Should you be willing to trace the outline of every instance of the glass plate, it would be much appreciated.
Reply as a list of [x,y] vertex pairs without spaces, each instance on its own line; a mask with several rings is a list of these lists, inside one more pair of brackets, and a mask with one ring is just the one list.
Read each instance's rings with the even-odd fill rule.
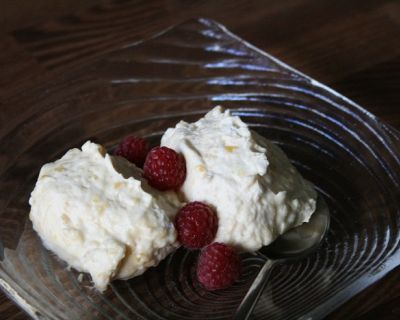
[[211,20],[200,19],[189,21],[169,29],[148,40],[122,48],[58,77],[51,83],[46,83],[32,91],[23,93],[15,99],[16,109],[22,111],[18,120],[0,129],[0,287],[35,319],[229,319],[239,303],[263,260],[257,255],[245,255],[245,271],[240,281],[232,288],[216,292],[207,292],[201,289],[195,279],[193,269],[196,253],[180,249],[142,276],[126,281],[115,281],[103,295],[93,290],[88,275],[81,277],[42,246],[30,223],[28,199],[42,165],[59,157],[69,148],[79,146],[88,139],[103,143],[110,149],[124,136],[131,133],[146,136],[156,145],[164,130],[181,119],[193,121],[217,104],[231,108],[255,130],[280,145],[306,178],[312,181],[327,200],[331,210],[332,220],[330,232],[319,251],[306,259],[277,267],[254,313],[254,319],[320,319],[361,290],[376,281],[399,264],[400,135],[361,107],[242,40]]

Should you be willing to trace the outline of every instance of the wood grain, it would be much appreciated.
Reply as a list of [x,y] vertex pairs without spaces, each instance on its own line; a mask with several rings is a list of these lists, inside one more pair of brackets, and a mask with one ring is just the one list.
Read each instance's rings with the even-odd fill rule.
[[[248,0],[230,1],[226,0],[212,1],[157,0],[147,1],[103,1],[95,6],[91,6],[94,1],[59,1],[41,0],[37,6],[21,1],[8,1],[4,2],[0,11],[0,30],[4,30],[0,37],[0,130],[18,119],[24,107],[15,108],[14,102],[20,94],[61,74],[71,66],[83,64],[117,47],[129,44],[149,36],[166,27],[192,17],[204,16],[215,19],[243,38],[274,55],[303,72],[331,86],[396,127],[400,127],[400,2],[395,0],[340,0],[332,1],[310,0],[262,1]],[[380,281],[356,296],[332,314],[328,319],[400,319],[400,269],[396,268]],[[25,315],[0,293],[0,319],[26,319]]]

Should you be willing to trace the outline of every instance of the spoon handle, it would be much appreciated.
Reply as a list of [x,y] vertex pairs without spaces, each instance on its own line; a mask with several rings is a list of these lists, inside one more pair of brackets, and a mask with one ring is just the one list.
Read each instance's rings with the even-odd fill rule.
[[273,268],[274,264],[275,264],[273,260],[267,260],[264,264],[248,291],[246,295],[239,306],[232,320],[247,320],[250,316],[262,293]]

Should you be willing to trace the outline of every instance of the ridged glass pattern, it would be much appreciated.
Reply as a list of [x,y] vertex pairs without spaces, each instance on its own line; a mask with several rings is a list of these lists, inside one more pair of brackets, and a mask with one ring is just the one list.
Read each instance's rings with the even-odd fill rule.
[[165,129],[176,124],[179,120],[194,121],[215,105],[220,104],[231,109],[259,133],[280,145],[303,175],[312,182],[327,201],[331,214],[330,231],[318,251],[307,258],[277,266],[254,312],[254,319],[320,319],[361,290],[376,281],[399,264],[400,172],[400,135],[396,130],[382,123],[367,111],[328,88],[291,68],[233,35],[222,26],[210,20],[200,19],[189,21],[165,31],[150,39],[112,52],[101,58],[73,68],[66,74],[57,75],[52,83],[45,83],[31,92],[24,92],[16,101],[16,108],[24,111],[17,122],[10,123],[0,130],[0,286],[31,315],[43,319],[230,319],[264,260],[257,254],[243,254],[244,272],[239,282],[229,289],[213,292],[204,291],[196,281],[194,270],[197,253],[179,249],[160,264],[143,275],[128,281],[115,281],[103,295],[92,288],[89,276],[81,276],[44,248],[31,226],[28,200],[41,166],[60,157],[69,148],[79,146],[88,139],[104,144],[110,151],[127,133],[147,136],[155,146]]

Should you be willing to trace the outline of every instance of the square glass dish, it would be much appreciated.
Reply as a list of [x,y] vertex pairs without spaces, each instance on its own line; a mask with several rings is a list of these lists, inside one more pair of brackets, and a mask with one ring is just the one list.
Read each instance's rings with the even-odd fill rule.
[[240,302],[262,262],[258,255],[244,255],[244,275],[233,288],[215,292],[206,292],[196,282],[193,270],[196,253],[179,249],[160,264],[143,275],[127,281],[115,281],[103,295],[92,289],[88,275],[81,276],[44,248],[30,223],[28,200],[41,166],[63,155],[69,148],[78,147],[88,139],[104,144],[110,150],[124,136],[131,133],[147,137],[156,145],[164,130],[180,120],[193,121],[218,104],[232,109],[257,132],[280,145],[303,175],[314,184],[327,201],[331,212],[330,232],[317,252],[305,259],[277,267],[254,312],[254,319],[321,319],[362,289],[376,281],[399,264],[400,182],[400,134],[367,111],[346,98],[247,43],[213,21],[199,18],[168,29],[150,39],[119,49],[59,77],[51,84],[47,83],[21,95],[20,102],[35,111],[2,129],[0,139],[0,287],[35,319],[229,319]]

